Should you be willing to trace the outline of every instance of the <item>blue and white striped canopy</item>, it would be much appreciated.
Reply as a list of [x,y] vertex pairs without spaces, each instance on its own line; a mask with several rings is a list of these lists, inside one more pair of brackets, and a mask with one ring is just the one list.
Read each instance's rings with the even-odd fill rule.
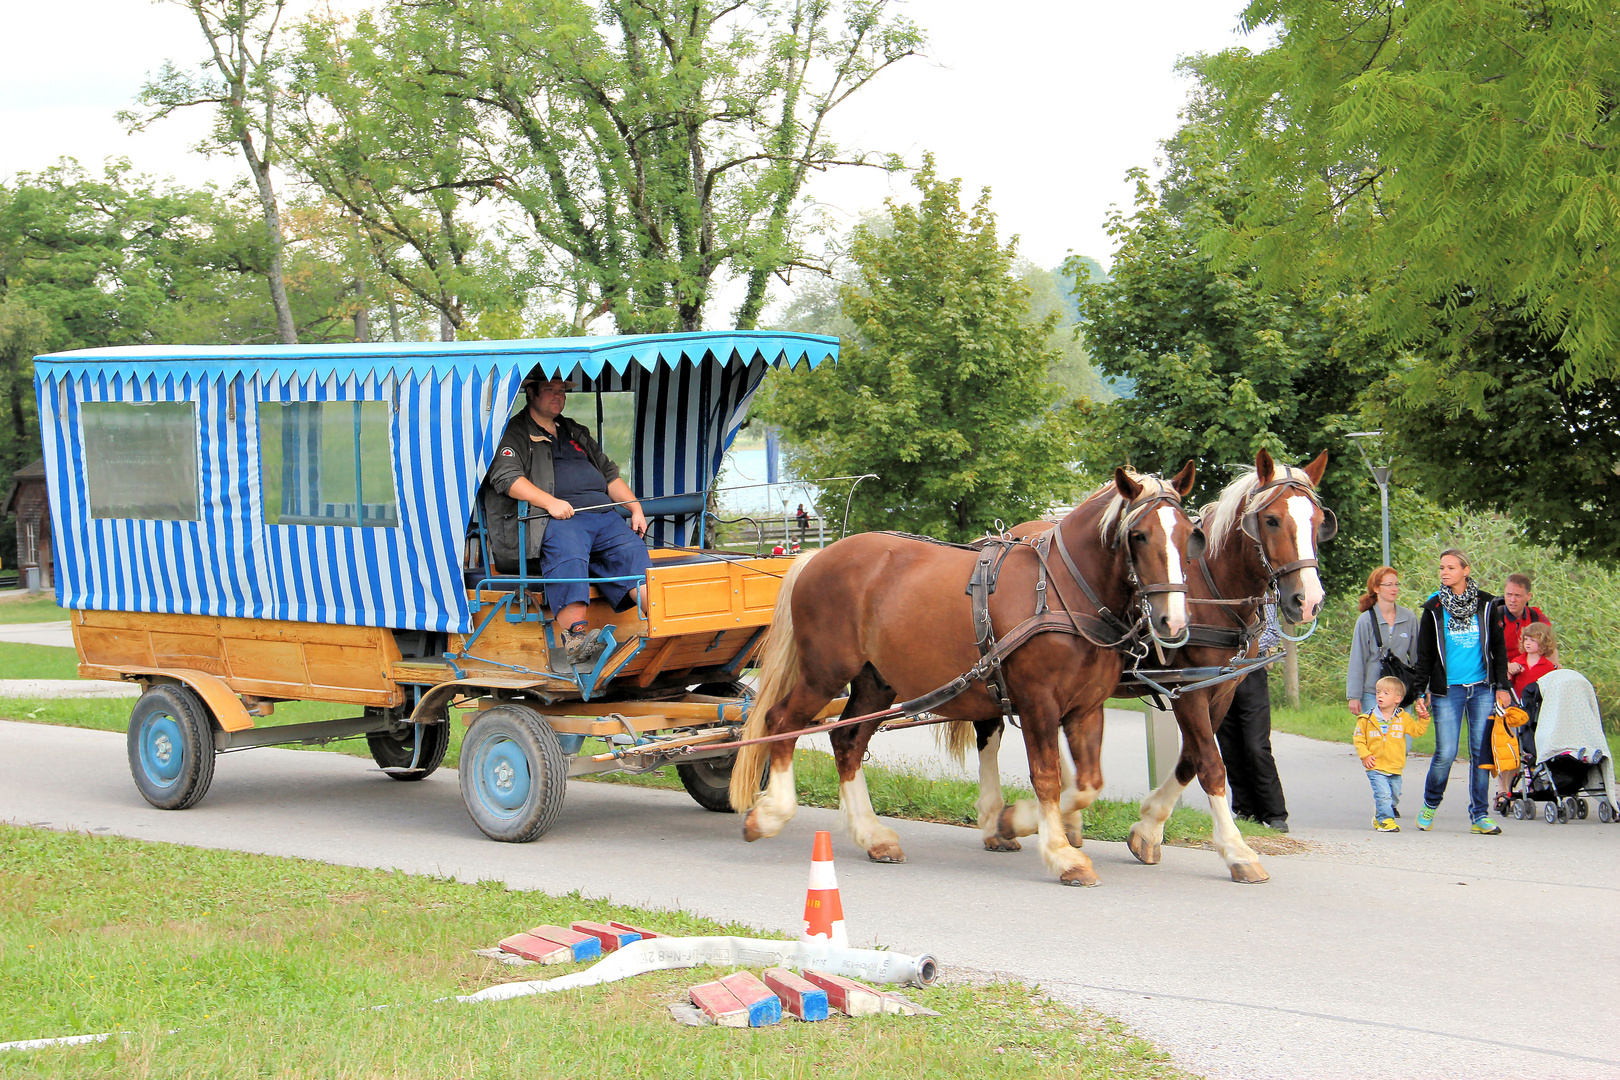
[[[461,573],[463,544],[476,497],[524,378],[531,371],[574,379],[582,389],[635,392],[635,477],[642,498],[704,491],[709,487],[767,369],[837,358],[838,339],[813,335],[733,331],[729,332],[527,341],[236,347],[126,347],[65,352],[36,358],[36,387],[51,500],[58,602],[68,608],[246,617],[466,632],[472,624]],[[262,402],[387,401],[398,521],[391,528],[266,522],[257,413]],[[91,511],[81,406],[93,402],[192,402],[197,409],[197,520],[158,520],[96,516]],[[688,526],[659,521],[654,537],[663,542],[685,543]]]

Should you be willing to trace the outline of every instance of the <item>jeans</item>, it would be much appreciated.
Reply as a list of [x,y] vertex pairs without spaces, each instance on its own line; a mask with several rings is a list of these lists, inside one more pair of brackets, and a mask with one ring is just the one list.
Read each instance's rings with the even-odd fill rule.
[[1402,775],[1384,773],[1368,769],[1367,775],[1375,801],[1375,818],[1380,821],[1393,817],[1393,812],[1400,798],[1402,787]]
[[1457,756],[1462,722],[1466,716],[1469,730],[1469,815],[1472,822],[1487,817],[1490,774],[1478,766],[1487,760],[1487,743],[1490,727],[1490,716],[1495,703],[1495,694],[1489,683],[1481,682],[1464,686],[1452,685],[1444,697],[1437,696],[1432,699],[1433,719],[1436,747],[1425,785],[1425,805],[1432,808],[1438,807],[1443,799],[1452,766]]
[[[548,523],[539,560],[541,575],[547,578],[623,577],[645,574],[651,562],[643,540],[630,529],[627,522],[615,512],[585,512],[566,519],[553,519]],[[583,580],[545,585],[546,601],[554,613],[574,602],[588,602],[591,585]],[[635,581],[598,581],[595,587],[615,611],[624,611],[635,604]]]

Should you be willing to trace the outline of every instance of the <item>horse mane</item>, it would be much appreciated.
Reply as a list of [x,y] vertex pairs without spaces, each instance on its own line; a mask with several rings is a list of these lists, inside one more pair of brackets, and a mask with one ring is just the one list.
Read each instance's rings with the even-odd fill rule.
[[[1258,472],[1250,465],[1225,487],[1215,501],[1202,507],[1199,513],[1208,544],[1207,557],[1213,559],[1219,555],[1229,537],[1237,532],[1243,515],[1258,507],[1250,505],[1250,494]],[[1301,469],[1277,462],[1275,479],[1299,483],[1314,492],[1315,486]]]
[[[1104,543],[1111,546],[1117,544],[1123,537],[1128,521],[1123,512],[1128,501],[1121,495],[1114,482],[1110,481],[1089,495],[1080,505],[1077,510],[1097,499],[1107,497],[1109,503],[1103,508],[1099,524],[1099,533]],[[1179,498],[1169,482],[1158,476],[1142,474],[1126,469],[1127,474],[1144,489],[1140,498],[1147,499],[1166,494]]]

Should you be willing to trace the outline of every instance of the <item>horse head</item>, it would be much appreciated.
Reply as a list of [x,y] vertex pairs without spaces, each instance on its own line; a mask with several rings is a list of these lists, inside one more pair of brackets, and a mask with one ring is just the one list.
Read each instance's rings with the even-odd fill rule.
[[1124,503],[1118,509],[1112,542],[1124,559],[1126,575],[1133,576],[1155,637],[1168,643],[1183,637],[1187,626],[1187,571],[1191,561],[1203,556],[1206,536],[1189,518],[1180,504],[1193,488],[1196,470],[1195,461],[1189,460],[1180,472],[1168,480],[1137,476],[1120,467],[1114,471],[1114,488]]
[[1255,476],[1242,505],[1238,526],[1254,544],[1270,583],[1277,593],[1280,616],[1290,623],[1311,622],[1319,613],[1325,597],[1318,570],[1319,543],[1333,539],[1337,529],[1336,517],[1320,503],[1317,488],[1327,464],[1326,450],[1303,468],[1277,464],[1263,447],[1255,455]]

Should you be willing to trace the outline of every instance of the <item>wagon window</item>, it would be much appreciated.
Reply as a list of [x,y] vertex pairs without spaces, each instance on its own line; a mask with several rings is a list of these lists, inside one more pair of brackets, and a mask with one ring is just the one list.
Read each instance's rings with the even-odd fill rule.
[[323,402],[259,403],[261,474],[265,520],[270,524],[358,527],[394,527],[399,525],[390,444],[390,408],[386,401],[329,401]]
[[632,489],[637,490],[634,474],[635,397],[634,392],[600,392],[596,397],[598,402],[596,431],[599,444],[607,456],[619,466],[621,476]]
[[93,518],[199,520],[196,406],[191,402],[99,402],[80,405],[90,506]]

